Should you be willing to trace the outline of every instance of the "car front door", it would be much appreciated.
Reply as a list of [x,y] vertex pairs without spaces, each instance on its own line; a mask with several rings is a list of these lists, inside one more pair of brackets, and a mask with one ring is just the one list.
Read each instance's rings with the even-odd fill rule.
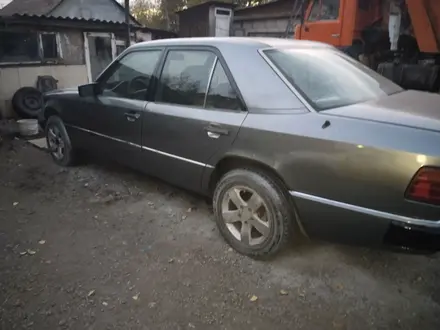
[[151,170],[154,174],[182,187],[198,191],[201,187],[201,178],[206,167],[214,167],[208,161],[215,153],[222,152],[231,146],[247,114],[225,63],[218,52],[213,50],[204,48],[182,49],[171,49],[167,52],[160,77],[154,102],[148,103],[144,121],[142,142],[144,153]]
[[162,53],[161,49],[148,50],[136,51],[128,53],[118,61],[114,62],[112,66],[98,78],[99,94],[93,98],[87,98],[83,106],[82,127],[87,130],[90,135],[90,148],[99,153],[104,154],[130,165],[139,165],[139,156],[141,152],[142,136],[142,122],[153,75]]

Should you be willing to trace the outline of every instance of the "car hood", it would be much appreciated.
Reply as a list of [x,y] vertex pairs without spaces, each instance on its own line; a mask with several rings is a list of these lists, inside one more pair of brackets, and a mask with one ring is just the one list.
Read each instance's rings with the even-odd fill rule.
[[325,113],[331,115],[335,115],[384,123],[430,130],[436,131],[440,131],[440,95],[437,94],[410,90],[398,93],[376,100],[343,107],[326,111]]

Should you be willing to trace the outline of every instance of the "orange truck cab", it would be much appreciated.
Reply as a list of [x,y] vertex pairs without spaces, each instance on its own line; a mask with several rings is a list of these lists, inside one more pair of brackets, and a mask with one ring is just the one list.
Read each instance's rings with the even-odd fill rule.
[[294,37],[298,39],[319,41],[335,46],[406,88],[438,92],[440,88],[440,0],[297,0],[302,23],[296,26]]

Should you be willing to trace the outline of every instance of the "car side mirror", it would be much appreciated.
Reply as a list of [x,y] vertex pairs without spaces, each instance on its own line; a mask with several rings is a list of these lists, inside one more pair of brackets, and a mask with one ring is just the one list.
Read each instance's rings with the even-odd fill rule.
[[87,84],[79,86],[78,88],[78,92],[80,97],[93,97],[98,95],[99,93],[99,87],[98,83],[94,83]]

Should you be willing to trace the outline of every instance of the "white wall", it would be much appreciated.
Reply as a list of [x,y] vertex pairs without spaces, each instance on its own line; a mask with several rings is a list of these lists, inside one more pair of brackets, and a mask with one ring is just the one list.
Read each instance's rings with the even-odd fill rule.
[[50,75],[58,80],[58,88],[63,88],[74,87],[88,82],[86,65],[57,65],[55,66],[16,67],[12,68],[2,67],[0,70],[0,112],[3,117],[10,117],[13,113],[11,102],[13,95],[19,88],[28,86],[35,87],[38,75]]
[[[233,26],[233,35],[238,36],[249,36],[247,35],[253,36],[284,37],[288,22],[288,18],[268,18],[270,19],[247,20],[234,21]],[[294,27],[299,21],[295,21],[293,24]]]

